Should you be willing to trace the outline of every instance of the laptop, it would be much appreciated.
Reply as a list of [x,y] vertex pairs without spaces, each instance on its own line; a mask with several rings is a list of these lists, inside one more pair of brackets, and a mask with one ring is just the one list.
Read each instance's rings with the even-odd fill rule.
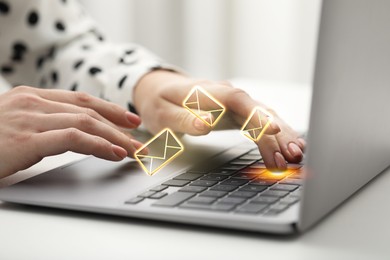
[[[278,234],[290,234],[306,231],[390,165],[390,17],[388,13],[390,2],[386,0],[328,0],[323,2],[321,16],[310,119],[304,165],[299,164],[289,165],[287,172],[271,173],[265,169],[261,156],[255,146],[238,138],[237,131],[213,133],[205,137],[206,143],[191,142],[183,138],[186,151],[180,157],[152,177],[145,174],[136,161],[129,159],[119,163],[105,161],[92,157],[60,167],[12,186],[0,190],[0,199],[7,202],[156,220]],[[140,134],[138,138],[148,138]]]

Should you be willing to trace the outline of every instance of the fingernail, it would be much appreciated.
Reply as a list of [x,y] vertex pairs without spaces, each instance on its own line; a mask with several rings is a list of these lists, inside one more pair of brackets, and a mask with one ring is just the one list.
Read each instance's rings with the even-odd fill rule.
[[274,158],[276,165],[279,170],[285,170],[287,167],[286,162],[283,156],[280,152],[275,152],[274,157]]
[[[207,124],[199,118],[195,118],[194,123],[195,128],[202,131],[203,130],[205,130],[207,128]],[[201,116],[205,121],[209,120],[209,117],[205,115]]]
[[135,114],[128,111],[126,113],[126,117],[129,123],[134,125],[138,125],[137,126],[141,124],[141,120],[139,116]]
[[[136,150],[139,150],[143,145],[144,147],[144,144],[134,139],[131,139],[131,141],[134,146]],[[149,149],[146,147],[139,152],[139,153],[143,155],[147,155],[149,153]]]
[[300,144],[302,147],[303,148],[307,147],[306,146],[306,142],[303,138],[299,138],[297,139]]
[[301,156],[302,154],[302,152],[300,148],[294,143],[292,142],[288,144],[288,149],[291,154],[295,157]]
[[115,155],[121,160],[125,158],[127,155],[127,151],[123,148],[119,146],[115,145],[112,145],[112,150]]

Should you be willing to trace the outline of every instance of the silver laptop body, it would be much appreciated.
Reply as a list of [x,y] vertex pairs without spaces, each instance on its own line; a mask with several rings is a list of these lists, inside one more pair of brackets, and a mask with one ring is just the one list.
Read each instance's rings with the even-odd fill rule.
[[[327,0],[323,2],[310,122],[306,165],[301,194],[301,201],[291,205],[281,213],[273,215],[261,214],[242,214],[234,210],[228,211],[216,211],[198,208],[168,207],[154,206],[156,199],[145,199],[135,204],[129,204],[124,202],[140,195],[196,166],[204,170],[211,170],[247,152],[255,147],[247,142],[243,144],[236,131],[213,133],[205,137],[185,137],[183,142],[187,150],[181,157],[152,177],[146,175],[134,160],[129,160],[119,163],[108,162],[91,157],[53,170],[12,186],[0,190],[0,199],[4,201],[33,205],[166,221],[209,226],[284,234],[288,234],[305,230],[317,222],[390,165],[390,17],[388,13],[390,2],[386,0]],[[170,195],[178,191],[181,187],[170,186],[163,191]]]

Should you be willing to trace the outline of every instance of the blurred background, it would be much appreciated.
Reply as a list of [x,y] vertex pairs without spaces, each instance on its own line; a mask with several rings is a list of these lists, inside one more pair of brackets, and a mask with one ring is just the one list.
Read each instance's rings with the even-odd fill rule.
[[213,79],[250,78],[311,84],[313,73],[320,6],[320,0],[169,0],[81,0],[88,12],[96,19],[107,36],[115,41],[129,41],[138,43],[147,47],[165,60],[181,67],[190,74],[197,77]]

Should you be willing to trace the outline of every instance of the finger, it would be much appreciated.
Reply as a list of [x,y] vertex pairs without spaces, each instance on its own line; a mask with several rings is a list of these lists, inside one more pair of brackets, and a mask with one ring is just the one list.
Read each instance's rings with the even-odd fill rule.
[[164,124],[164,127],[167,127],[171,129],[175,132],[188,134],[197,136],[201,135],[205,135],[209,133],[212,129],[209,124],[214,120],[211,114],[205,112],[201,113],[202,120],[197,116],[186,109],[182,107],[173,104],[167,101],[164,101],[164,112],[159,116],[162,124]]
[[[207,92],[207,94],[211,96],[225,107],[227,111],[233,114],[234,121],[240,126],[242,126],[256,107],[262,107],[266,110],[268,109],[251,98],[247,93],[242,90],[225,85],[213,84],[207,83],[209,84],[199,84],[199,86]],[[180,105],[184,101],[195,85],[190,87],[176,88],[173,86],[170,90],[169,88],[163,93],[163,97],[173,103]],[[208,110],[214,108],[218,108],[214,102],[207,102],[207,98],[202,95],[200,101],[203,110]],[[277,123],[273,121],[266,130],[264,134],[275,134],[279,132],[280,128]],[[262,125],[266,125],[268,121],[268,117],[264,116],[260,118]],[[274,113],[272,117],[277,115],[272,110],[270,114]]]
[[293,134],[287,132],[287,131],[283,131],[275,135],[276,139],[278,142],[283,155],[287,160],[289,162],[295,163],[299,163],[303,158],[303,152],[299,146],[299,143],[297,138],[293,136]]
[[265,130],[264,134],[274,135],[281,131],[280,127],[275,119],[277,117],[276,113],[269,109],[263,105],[259,105],[259,103],[251,98],[247,93],[242,90],[236,88],[232,88],[226,96],[224,97],[226,106],[229,111],[233,112],[234,118],[240,125],[242,125],[251,118],[252,115],[259,113],[261,123],[264,127],[269,122],[269,127]]
[[[144,144],[134,139],[131,139],[132,142],[137,152],[142,146],[144,146]],[[139,154],[143,155],[147,155],[149,153],[149,149],[148,147],[144,147],[141,152],[140,150],[139,153]],[[131,157],[135,158],[135,151]]]
[[47,156],[60,154],[69,151],[89,155],[93,155],[99,158],[115,161],[119,161],[123,159],[127,156],[126,150],[98,136],[94,136],[74,128],[69,128],[67,129],[55,130],[34,134],[33,138],[35,147],[39,157],[42,158]]
[[298,138],[297,141],[298,139],[298,144],[302,151],[304,152],[306,148],[307,144],[305,140],[302,138]]
[[38,132],[47,132],[45,131],[64,129],[71,128],[75,128],[86,133],[104,138],[108,141],[125,149],[130,156],[132,156],[136,150],[136,149],[131,139],[122,132],[117,129],[112,127],[86,114],[79,114],[59,113],[54,114],[46,114],[40,115],[37,119]]
[[278,143],[275,137],[276,136],[266,135],[261,138],[257,144],[265,164],[268,169],[273,170],[285,170],[287,167],[285,160],[282,154]]
[[110,126],[111,127],[119,130],[118,126],[113,123],[104,117],[94,110],[90,108],[87,108],[81,107],[71,104],[63,103],[44,99],[40,102],[44,102],[44,104],[40,106],[40,108],[41,112],[49,114],[66,113],[81,114],[85,114],[90,116]]
[[133,128],[139,126],[141,123],[141,119],[136,115],[130,112],[118,105],[104,100],[90,95],[82,92],[74,92],[62,90],[52,90],[33,89],[42,98],[58,102],[71,104],[82,107],[93,109],[105,118],[117,125],[124,127]]

